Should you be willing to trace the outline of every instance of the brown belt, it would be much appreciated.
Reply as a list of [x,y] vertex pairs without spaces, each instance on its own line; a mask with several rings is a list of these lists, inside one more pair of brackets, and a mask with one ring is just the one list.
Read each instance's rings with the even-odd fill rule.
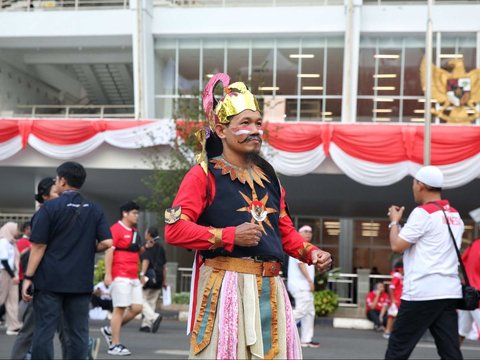
[[214,257],[216,258],[206,259],[205,261],[205,265],[217,269],[236,272],[257,275],[265,277],[271,277],[278,276],[280,272],[281,268],[280,262],[274,261],[262,262],[251,259],[247,259],[228,257]]

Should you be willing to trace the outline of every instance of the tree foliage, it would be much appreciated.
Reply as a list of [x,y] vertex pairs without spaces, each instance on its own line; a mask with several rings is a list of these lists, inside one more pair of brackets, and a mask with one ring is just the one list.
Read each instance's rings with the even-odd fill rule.
[[158,147],[147,148],[143,149],[144,155],[144,161],[153,169],[151,174],[141,180],[150,191],[150,197],[140,197],[138,200],[146,210],[155,214],[158,226],[161,228],[164,222],[164,214],[166,209],[171,207],[183,178],[188,171],[194,164],[194,159],[193,154],[200,149],[194,133],[204,126],[200,104],[200,95],[198,89],[194,95],[180,97],[174,105],[175,109],[174,119],[176,123],[176,132],[175,136],[171,141],[172,146],[166,157],[164,152],[159,151]]

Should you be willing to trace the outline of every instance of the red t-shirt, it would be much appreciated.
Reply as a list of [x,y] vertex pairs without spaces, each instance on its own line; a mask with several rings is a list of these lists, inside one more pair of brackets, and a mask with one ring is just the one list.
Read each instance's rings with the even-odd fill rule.
[[[374,309],[378,311],[381,311],[382,307],[388,305],[389,305],[389,297],[387,293],[383,292],[380,296],[376,305]],[[375,290],[373,290],[368,293],[366,300],[367,305],[366,309],[367,311],[372,309],[371,306],[373,303],[376,296],[376,294]]]
[[[29,240],[29,238],[23,236],[17,241],[16,245],[20,255],[22,255],[22,252],[24,252],[24,250],[28,249],[31,247],[31,243]],[[23,280],[24,276],[24,270],[22,264],[22,262],[20,262],[19,267],[19,279],[22,280]]]
[[[119,250],[115,249],[113,253],[112,270],[112,279],[119,277],[123,277],[131,279],[138,279],[139,263],[139,253]],[[117,222],[110,227],[114,248],[128,248],[132,241],[133,234],[136,229],[129,228],[120,221]]]
[[403,276],[402,274],[398,272],[394,272],[392,275],[393,277],[389,287],[392,289],[393,296],[396,301],[398,307],[399,305],[400,307],[402,293],[403,291]]

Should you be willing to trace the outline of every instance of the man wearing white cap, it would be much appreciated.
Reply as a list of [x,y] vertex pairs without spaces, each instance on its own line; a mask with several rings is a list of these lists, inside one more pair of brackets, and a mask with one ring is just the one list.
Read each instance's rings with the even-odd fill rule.
[[[318,348],[321,344],[312,341],[313,337],[315,312],[313,295],[314,289],[314,282],[315,266],[306,264],[292,257],[289,257],[288,273],[287,288],[295,300],[295,305],[294,314],[295,320],[301,322],[301,343],[302,347],[307,347]],[[312,239],[312,228],[308,225],[304,225],[298,230],[301,236],[309,243]]]
[[415,201],[420,205],[413,210],[403,228],[399,224],[405,208],[393,205],[387,210],[390,221],[390,245],[394,252],[403,253],[404,269],[404,284],[402,300],[385,355],[386,359],[407,359],[428,328],[435,340],[439,356],[444,359],[462,359],[459,345],[456,303],[462,296],[460,279],[458,273],[458,261],[453,242],[446,221],[447,217],[458,247],[460,247],[464,226],[459,214],[447,201],[440,198],[444,180],[442,172],[436,166],[425,166],[418,171],[413,180],[413,193]]

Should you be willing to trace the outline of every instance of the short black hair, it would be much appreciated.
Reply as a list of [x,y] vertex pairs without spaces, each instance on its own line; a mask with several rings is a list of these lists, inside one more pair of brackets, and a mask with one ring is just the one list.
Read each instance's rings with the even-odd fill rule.
[[129,212],[133,210],[139,210],[140,208],[140,207],[136,202],[132,201],[128,201],[120,206],[120,215],[121,219],[123,216],[123,212]]
[[24,222],[21,226],[21,232],[24,233],[28,227],[31,227],[31,225],[30,221],[28,221]]
[[442,188],[434,187],[424,184],[426,189],[428,190],[426,191],[433,192],[440,192],[438,193],[442,192]]
[[150,226],[149,228],[148,226],[147,233],[149,234],[153,237],[151,238],[157,238],[158,236],[158,230],[156,226]]
[[50,177],[45,177],[47,178],[44,178],[38,183],[37,188],[37,194],[35,194],[35,200],[41,204],[45,203],[44,202],[43,196],[48,196],[50,193],[52,187],[55,183],[54,179]]
[[56,171],[58,178],[64,178],[68,184],[70,186],[74,188],[80,189],[83,185],[85,181],[86,177],[86,172],[83,166],[76,162],[66,162],[57,167]]

